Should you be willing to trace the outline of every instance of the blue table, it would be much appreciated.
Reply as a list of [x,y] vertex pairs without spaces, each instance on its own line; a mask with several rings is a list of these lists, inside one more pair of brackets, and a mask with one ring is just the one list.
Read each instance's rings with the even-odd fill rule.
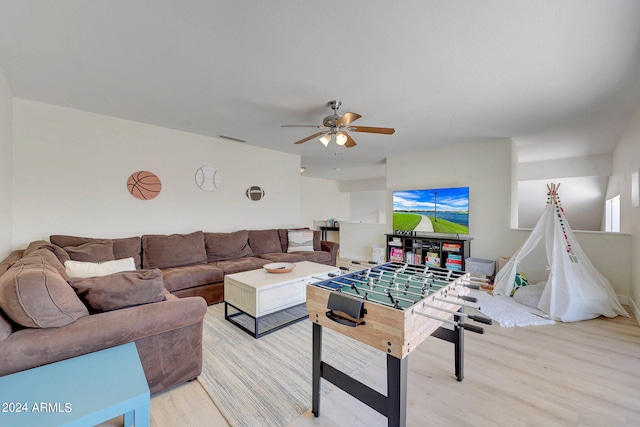
[[81,427],[92,426],[124,414],[124,426],[150,426],[150,393],[138,354],[134,342],[13,374],[0,378],[0,426],[76,426]]

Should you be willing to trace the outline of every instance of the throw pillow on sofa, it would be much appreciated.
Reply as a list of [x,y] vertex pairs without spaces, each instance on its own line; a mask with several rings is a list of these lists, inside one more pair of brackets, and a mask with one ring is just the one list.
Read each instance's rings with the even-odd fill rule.
[[165,300],[162,273],[158,268],[151,270],[141,270],[116,273],[110,275],[86,278],[70,278],[69,283],[76,291],[78,295],[92,310],[100,312],[110,311],[133,306],[157,302]]
[[313,230],[288,230],[288,245],[287,252],[289,253],[293,252],[310,251],[314,251],[314,234]]
[[7,316],[16,323],[22,326],[34,328],[60,327],[72,323],[79,318],[89,314],[87,309],[64,278],[60,275],[56,269],[45,262],[41,257],[32,256],[16,261],[0,278],[0,306]]
[[207,264],[207,254],[205,249],[204,234],[201,230],[193,233],[187,234],[157,235],[142,235],[143,258],[142,260],[144,269],[176,267],[188,265],[203,264]]
[[130,257],[125,259],[101,262],[99,263],[85,262],[70,260],[64,263],[66,274],[70,277],[87,277],[104,276],[119,272],[136,270],[135,260],[131,257]]

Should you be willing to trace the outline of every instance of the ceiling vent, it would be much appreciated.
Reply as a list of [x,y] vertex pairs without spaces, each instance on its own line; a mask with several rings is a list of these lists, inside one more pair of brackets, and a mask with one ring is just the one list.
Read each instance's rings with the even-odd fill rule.
[[246,143],[248,141],[243,139],[227,135],[221,134],[219,134],[218,137],[219,138],[225,139],[236,142],[242,143]]

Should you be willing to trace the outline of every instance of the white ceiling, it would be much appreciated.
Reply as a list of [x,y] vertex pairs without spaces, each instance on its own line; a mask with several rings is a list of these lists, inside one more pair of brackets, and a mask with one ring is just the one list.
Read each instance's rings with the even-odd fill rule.
[[[321,1],[285,0],[259,1],[57,0],[0,0],[0,63],[15,96],[211,136],[228,135],[246,140],[249,144],[301,155],[308,176],[340,180],[384,176],[384,159],[392,153],[427,151],[439,145],[510,136],[518,143],[520,162],[610,153],[631,113],[640,103],[640,0],[499,0]],[[318,124],[331,112],[326,103],[334,98],[343,101],[341,112],[354,111],[363,116],[355,125],[395,127],[394,136],[352,133],[359,146],[352,149],[325,147],[315,139],[299,146],[292,143],[317,130],[280,127],[284,124]]]

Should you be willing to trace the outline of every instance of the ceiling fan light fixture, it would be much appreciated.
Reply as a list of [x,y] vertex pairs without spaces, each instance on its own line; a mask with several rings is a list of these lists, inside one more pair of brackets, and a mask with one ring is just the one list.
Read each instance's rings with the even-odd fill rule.
[[331,134],[327,133],[326,133],[319,138],[319,140],[326,148],[331,140]]
[[347,140],[347,136],[346,134],[342,132],[338,132],[336,135],[336,144],[341,146],[345,144]]

